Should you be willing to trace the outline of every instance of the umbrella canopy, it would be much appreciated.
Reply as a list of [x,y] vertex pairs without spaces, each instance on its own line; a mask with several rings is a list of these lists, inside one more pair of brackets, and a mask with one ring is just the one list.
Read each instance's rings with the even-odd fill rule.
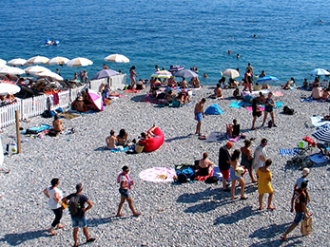
[[68,63],[70,60],[64,57],[57,57],[59,56],[52,58],[45,64],[48,65],[62,65]]
[[0,95],[14,94],[20,91],[22,89],[18,86],[13,84],[7,83],[0,83]]
[[221,72],[222,76],[227,77],[232,79],[236,78],[240,76],[239,72],[237,70],[228,68],[228,69],[225,70]]
[[5,60],[1,59],[0,60],[0,66],[5,65],[6,65],[7,62]]
[[51,71],[42,71],[44,72],[37,73],[34,75],[41,77],[46,77],[55,79],[59,81],[63,81],[63,77],[62,77],[56,73],[55,73]]
[[50,70],[42,66],[38,66],[38,65],[36,66],[31,66],[25,69],[25,72],[28,74],[35,74],[45,71],[50,71]]
[[1,67],[0,70],[0,74],[18,75],[26,73],[25,72],[25,71],[19,68],[7,66],[3,66],[5,67]]
[[127,63],[131,61],[125,56],[120,54],[112,54],[104,58],[105,61],[120,63]]
[[272,76],[267,76],[263,77],[256,81],[258,82],[273,81],[275,81],[280,80],[276,77]]
[[190,70],[185,69],[181,69],[183,70],[180,70],[174,73],[174,76],[179,77],[183,77],[187,78],[198,77],[198,74]]
[[309,72],[308,74],[312,75],[313,76],[321,76],[330,75],[329,71],[326,70],[321,68],[316,68],[318,69],[315,69]]
[[312,136],[320,141],[322,141],[326,143],[330,143],[330,128],[328,127],[326,128],[324,128],[318,131],[313,134],[312,135]]
[[67,66],[71,67],[75,67],[88,66],[93,64],[94,63],[90,60],[86,58],[78,57],[79,58],[75,58],[66,63]]
[[100,71],[95,74],[91,79],[92,80],[96,80],[104,78],[108,78],[112,76],[117,75],[120,73],[114,70],[108,69],[104,69]]
[[9,65],[16,66],[21,66],[26,65],[24,64],[28,61],[27,60],[19,58],[15,59],[13,59],[9,61],[8,62]]
[[151,75],[151,77],[158,78],[170,78],[172,75],[172,73],[166,70],[160,70],[158,71],[157,71]]
[[173,67],[169,69],[169,71],[174,72],[184,69],[186,69],[184,67],[179,65],[177,65],[173,66]]
[[25,65],[38,64],[44,64],[48,62],[49,60],[49,58],[42,56],[37,56],[33,57],[27,60],[27,63],[26,61]]
[[90,89],[88,89],[88,93],[95,106],[101,111],[103,111],[103,102],[102,97],[97,94],[98,93]]

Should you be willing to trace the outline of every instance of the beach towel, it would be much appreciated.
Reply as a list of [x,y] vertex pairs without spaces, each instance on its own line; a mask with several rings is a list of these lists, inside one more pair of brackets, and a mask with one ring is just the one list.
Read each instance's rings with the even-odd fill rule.
[[322,118],[324,117],[320,116],[312,116],[314,117],[310,117],[311,121],[313,126],[318,127],[325,125],[326,125],[330,124],[330,121],[322,121]]
[[229,107],[236,108],[241,108],[244,104],[240,101],[232,101],[230,105],[229,106]]
[[218,105],[219,104],[213,104],[207,108],[204,113],[210,115],[215,115],[224,114],[224,113],[220,108]]
[[275,102],[275,107],[276,109],[280,109],[283,105],[283,102]]
[[224,140],[225,138],[225,137],[224,133],[220,132],[213,132],[207,137],[206,142],[220,142]]
[[274,97],[282,97],[285,95],[280,91],[276,91],[272,92]]
[[176,175],[176,173],[174,169],[173,168],[163,167],[154,167],[142,171],[140,172],[139,177],[143,180],[151,182],[160,183],[158,182],[164,183],[169,182],[173,182],[173,179]]
[[108,149],[112,152],[122,152],[130,150],[129,149],[129,147],[125,147],[122,149],[118,148]]
[[[131,180],[128,174],[125,175],[125,176],[128,182],[128,188],[131,189]],[[122,172],[118,174],[117,179],[116,181],[118,182],[116,183],[120,183],[120,176],[124,173]]]
[[296,154],[299,150],[298,148],[293,148],[295,149],[279,149],[279,154],[282,156],[295,156]]
[[310,155],[310,160],[314,163],[319,164],[326,163],[328,161],[327,157],[322,154],[315,154],[311,156]]
[[195,104],[195,101],[190,101],[192,102],[187,103],[184,105],[182,105],[182,107],[189,106]]
[[200,176],[200,175],[195,177],[195,180],[202,181],[204,181],[208,178],[212,176],[213,176],[214,170],[213,168],[211,172],[209,175],[204,176]]
[[66,113],[62,113],[58,115],[60,118],[64,118],[68,120],[71,120],[82,116],[80,114],[65,112]]
[[51,128],[51,126],[44,124],[39,125],[41,126],[37,126],[29,128],[26,130],[19,133],[24,134],[34,134],[39,133],[45,130],[47,130]]
[[[250,106],[249,106],[245,108],[247,109],[247,110],[251,112],[253,111],[252,107]],[[257,107],[259,110],[264,111],[265,109],[265,107],[263,106],[259,107]]]
[[53,93],[53,101],[54,105],[58,105],[59,103],[59,97],[58,93]]
[[142,90],[138,90],[128,89],[123,92],[128,93],[137,93],[141,91]]
[[[222,181],[223,175],[220,170],[218,166],[215,166],[213,170],[213,176],[215,176],[220,180],[218,181]],[[230,177],[228,180],[227,178],[227,182],[231,182],[231,181]]]
[[240,138],[240,136],[235,137],[237,138],[231,138],[227,133],[227,137],[230,142],[235,142],[236,143]]

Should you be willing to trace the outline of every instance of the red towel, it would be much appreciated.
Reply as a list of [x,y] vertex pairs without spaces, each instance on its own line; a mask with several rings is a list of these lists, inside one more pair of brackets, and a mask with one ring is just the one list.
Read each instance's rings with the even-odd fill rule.
[[59,103],[59,97],[58,93],[53,93],[53,99],[54,105],[58,105]]

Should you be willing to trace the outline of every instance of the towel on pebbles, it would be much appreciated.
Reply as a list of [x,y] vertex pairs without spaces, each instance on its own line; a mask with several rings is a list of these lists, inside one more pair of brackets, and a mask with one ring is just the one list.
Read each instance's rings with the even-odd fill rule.
[[311,121],[313,126],[318,127],[325,125],[330,124],[330,121],[322,121],[322,118],[324,117],[320,116],[312,116],[314,117],[310,117]]
[[273,92],[272,92],[274,97],[282,97],[285,95],[281,92],[279,91],[275,91]]
[[213,132],[207,137],[206,142],[219,142],[223,141],[226,137],[224,133],[220,132]]
[[298,148],[293,148],[295,149],[279,149],[279,154],[282,156],[295,156],[296,154],[299,150]]

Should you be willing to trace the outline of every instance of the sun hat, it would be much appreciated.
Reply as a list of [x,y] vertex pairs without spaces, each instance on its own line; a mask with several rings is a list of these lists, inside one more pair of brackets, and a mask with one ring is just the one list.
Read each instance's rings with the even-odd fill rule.
[[83,97],[81,96],[76,99],[79,101],[83,101]]
[[302,171],[302,175],[304,176],[310,173],[310,170],[308,168],[304,168]]
[[240,177],[241,174],[244,173],[245,170],[243,169],[245,168],[239,167],[238,166],[235,172],[235,175],[238,177]]
[[226,144],[228,148],[232,148],[233,144],[232,146],[232,142],[227,142],[227,144]]

